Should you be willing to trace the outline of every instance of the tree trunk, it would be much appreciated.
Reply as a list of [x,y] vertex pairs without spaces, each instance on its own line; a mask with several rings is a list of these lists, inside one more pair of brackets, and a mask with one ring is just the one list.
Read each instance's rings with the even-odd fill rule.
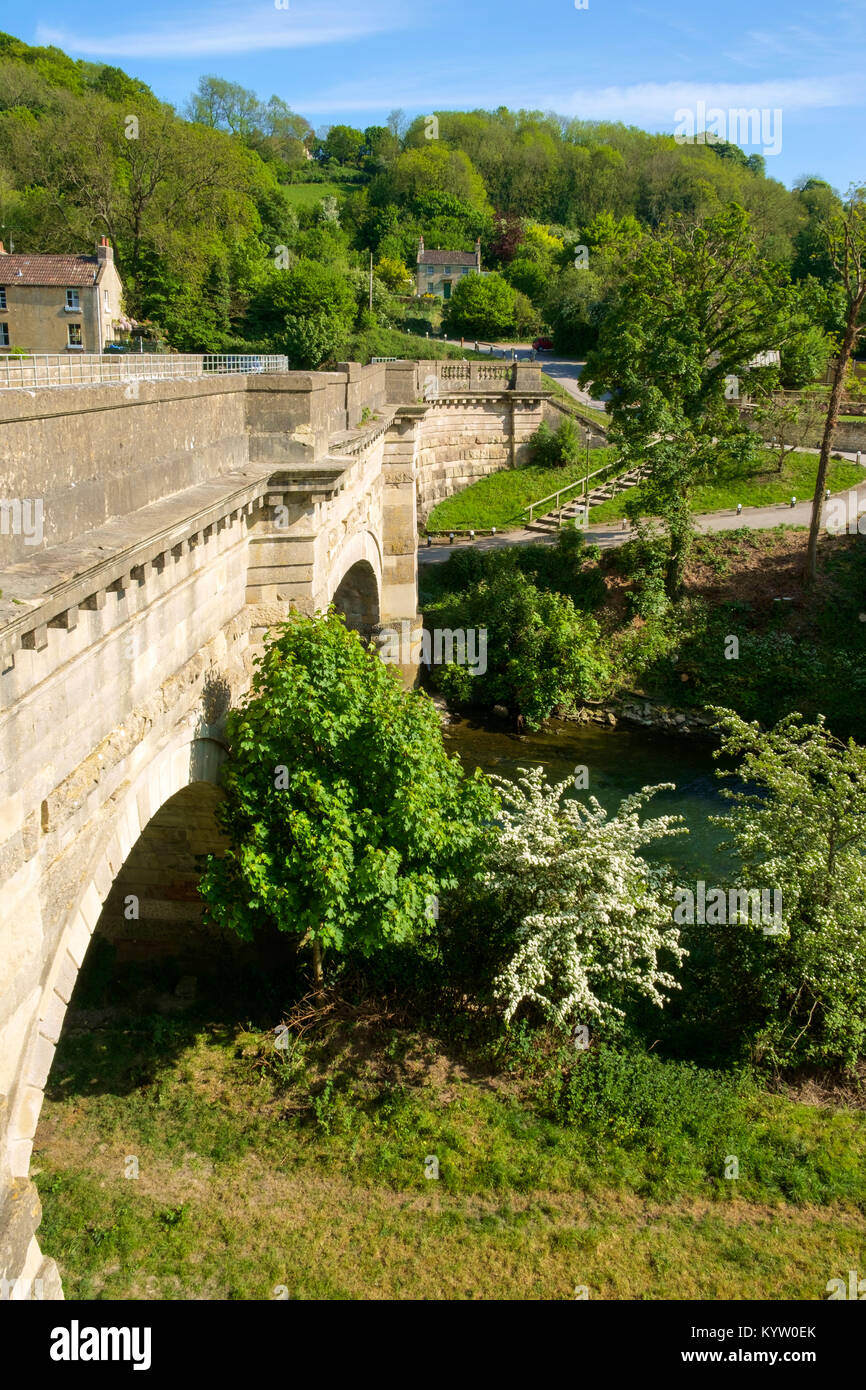
[[314,982],[317,989],[321,989],[323,981],[322,960],[322,953],[320,941],[314,937],[312,945],[313,947],[313,962]]
[[858,334],[857,320],[866,294],[866,289],[849,304],[846,327],[840,352],[834,368],[829,405],[824,428],[813,502],[806,563],[806,582],[817,580],[817,546],[823,511],[824,495],[831,450],[840,411],[846,372]]

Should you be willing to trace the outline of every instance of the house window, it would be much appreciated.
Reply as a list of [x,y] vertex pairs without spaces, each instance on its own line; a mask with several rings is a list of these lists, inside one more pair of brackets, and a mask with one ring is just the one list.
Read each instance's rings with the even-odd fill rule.
[[0,323],[0,347],[8,347],[10,344],[9,327],[8,323]]
[[469,267],[463,267],[462,270],[462,274],[467,276],[470,272],[471,268]]
[[68,347],[78,347],[82,346],[82,328],[80,324],[74,323],[68,324]]
[[434,269],[432,265],[428,265],[424,268],[426,269],[426,273],[428,277],[433,277]]
[[6,289],[5,287],[0,287],[0,309],[4,310],[7,308]]
[[443,274],[446,276],[450,276],[452,272],[452,268],[449,264],[443,267]]
[[72,311],[80,311],[79,290],[74,288],[66,288],[66,309]]
[[104,289],[104,306],[107,311],[110,307],[110,300],[109,291],[106,289]]

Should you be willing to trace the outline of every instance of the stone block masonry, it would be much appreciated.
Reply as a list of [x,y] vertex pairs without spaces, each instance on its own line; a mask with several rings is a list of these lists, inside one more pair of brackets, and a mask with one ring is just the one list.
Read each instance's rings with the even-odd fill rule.
[[[57,1270],[38,1245],[39,1201],[27,1173],[44,1090],[75,982],[95,930],[109,938],[132,919],[132,941],[170,944],[173,930],[202,929],[190,866],[195,853],[220,846],[214,823],[226,709],[249,690],[254,657],[266,632],[296,609],[314,614],[333,602],[365,636],[402,623],[417,632],[417,524],[435,500],[483,473],[520,462],[546,400],[537,367],[400,362],[321,373],[296,372],[0,392],[0,499],[42,499],[44,531],[36,545],[6,526],[0,535],[0,1277],[23,1298],[40,1278],[45,1297],[62,1297]],[[129,897],[136,899],[137,918],[125,915]]]

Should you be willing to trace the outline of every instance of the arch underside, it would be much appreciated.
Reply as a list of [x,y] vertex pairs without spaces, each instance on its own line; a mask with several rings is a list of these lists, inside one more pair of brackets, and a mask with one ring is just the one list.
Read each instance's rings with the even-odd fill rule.
[[[182,840],[196,853],[204,816],[212,811],[224,748],[214,739],[193,736],[188,728],[155,756],[128,785],[113,820],[113,830],[87,873],[87,885],[71,909],[52,958],[28,1041],[22,1050],[23,1062],[10,1102],[4,1167],[13,1181],[6,1200],[19,1207],[17,1249],[6,1254],[8,1277],[15,1281],[12,1298],[31,1298],[35,1280],[39,1298],[63,1298],[55,1262],[42,1256],[35,1234],[41,1215],[38,1195],[29,1177],[29,1166],[46,1084],[69,1003],[95,929],[103,915],[103,908],[124,900],[117,895],[130,871],[141,873],[141,844],[155,846],[154,833],[164,849],[173,832],[179,854]],[[209,784],[209,791],[198,796],[198,818],[186,811],[187,826],[182,826],[179,817],[160,812],[185,789],[201,783]],[[174,865],[178,903],[189,906],[189,874],[179,874],[180,858]]]
[[333,576],[328,585],[328,602],[333,603],[344,616],[348,627],[359,632],[366,638],[370,638],[381,619],[382,573],[382,561],[378,543],[368,531],[355,534],[340,551],[332,566],[331,572]]

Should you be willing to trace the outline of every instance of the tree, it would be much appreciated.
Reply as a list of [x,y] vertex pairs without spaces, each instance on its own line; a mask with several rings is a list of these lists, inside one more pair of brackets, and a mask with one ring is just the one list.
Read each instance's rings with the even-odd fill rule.
[[247,940],[268,923],[312,948],[316,984],[321,984],[323,951],[373,953],[388,944],[417,940],[431,929],[430,898],[475,874],[486,822],[495,809],[495,798],[483,774],[464,775],[457,757],[445,754],[436,707],[422,691],[404,691],[395,675],[332,610],[326,617],[310,618],[295,614],[267,643],[244,706],[228,715],[227,736],[231,750],[223,778],[226,797],[217,815],[231,845],[223,858],[210,857],[200,890],[213,919]]
[[807,550],[806,569],[807,579],[817,579],[817,546],[822,517],[827,475],[834,436],[841,408],[848,366],[862,329],[860,321],[866,296],[866,186],[850,189],[847,203],[825,223],[825,234],[829,257],[845,295],[847,310],[843,335],[833,369],[829,402],[823,434],[814,494]]
[[500,703],[525,720],[529,729],[538,728],[557,706],[572,709],[577,701],[598,696],[608,669],[597,622],[561,593],[541,590],[520,570],[518,558],[502,551],[495,570],[456,596],[447,596],[426,609],[425,618],[439,630],[465,630],[485,634],[484,664],[471,665],[448,662],[430,667],[432,684],[454,702],[491,707]]
[[254,91],[214,75],[207,75],[200,78],[198,87],[190,99],[188,110],[189,117],[192,121],[245,137],[263,125],[263,109]]
[[339,164],[349,164],[358,162],[364,143],[364,135],[360,130],[344,125],[333,125],[329,130],[323,145],[324,158],[336,160]]
[[616,814],[609,817],[594,797],[586,804],[568,795],[571,779],[550,787],[542,768],[522,769],[516,785],[494,775],[503,803],[497,817],[498,832],[489,853],[486,881],[494,913],[505,912],[516,922],[516,952],[496,982],[496,993],[503,1002],[507,1021],[524,1001],[536,1004],[545,1016],[561,1026],[624,1019],[629,1004],[640,995],[662,1008],[669,990],[680,987],[670,969],[686,955],[671,919],[671,897],[659,872],[652,870],[639,852],[642,846],[683,831],[680,817],[661,817],[641,823],[639,813],[648,798],[663,787],[647,787],[621,803]]
[[542,467],[554,467],[575,464],[581,456],[583,447],[579,430],[571,416],[563,416],[554,435],[547,423],[543,420],[528,441],[531,449],[532,463]]
[[392,293],[412,293],[414,286],[413,277],[404,263],[396,258],[386,256],[381,258],[375,267],[375,272],[378,277]]
[[845,744],[828,733],[823,716],[808,725],[800,714],[789,714],[768,731],[727,711],[718,710],[722,753],[740,759],[736,771],[741,787],[723,793],[732,804],[730,815],[716,819],[727,831],[740,863],[743,884],[781,892],[782,932],[768,936],[756,923],[728,925],[719,947],[727,956],[729,988],[750,1007],[756,1057],[782,1067],[805,1063],[852,1066],[866,1050],[866,749],[850,740]]
[[365,129],[364,134],[364,142],[362,150],[367,167],[374,171],[380,171],[395,159],[400,152],[400,140],[385,126],[372,126]]
[[739,382],[760,350],[776,348],[785,337],[784,310],[787,305],[778,273],[761,257],[751,232],[748,214],[735,204],[697,225],[677,219],[635,250],[627,273],[600,327],[598,347],[589,355],[586,373],[597,392],[610,391],[611,436],[626,467],[643,463],[648,471],[639,501],[649,515],[661,515],[670,541],[666,585],[669,598],[678,597],[693,530],[689,497],[698,477],[709,476],[726,461],[741,465],[756,456],[757,442],[727,394],[731,381]]
[[495,273],[480,275],[474,273],[459,279],[445,308],[443,323],[444,331],[479,338],[493,338],[506,333],[514,328],[516,300],[515,292],[502,277]]
[[825,396],[817,392],[794,393],[788,394],[771,391],[761,392],[754,403],[753,418],[764,427],[763,434],[771,436],[777,455],[777,468],[780,473],[786,457],[796,449],[807,446],[818,430],[826,412]]
[[513,322],[516,336],[521,339],[531,338],[538,333],[541,325],[541,319],[540,314],[529,297],[518,290],[515,293],[513,316]]
[[448,193],[477,211],[490,211],[484,182],[464,152],[447,148],[441,141],[430,141],[423,147],[404,150],[375,181],[371,190],[371,199],[378,204],[393,203],[404,205],[432,192]]
[[296,367],[315,368],[338,349],[347,337],[356,313],[356,300],[351,286],[339,272],[330,267],[302,257],[291,270],[274,275],[260,295],[254,312],[261,331],[271,335],[276,347],[287,352]]

